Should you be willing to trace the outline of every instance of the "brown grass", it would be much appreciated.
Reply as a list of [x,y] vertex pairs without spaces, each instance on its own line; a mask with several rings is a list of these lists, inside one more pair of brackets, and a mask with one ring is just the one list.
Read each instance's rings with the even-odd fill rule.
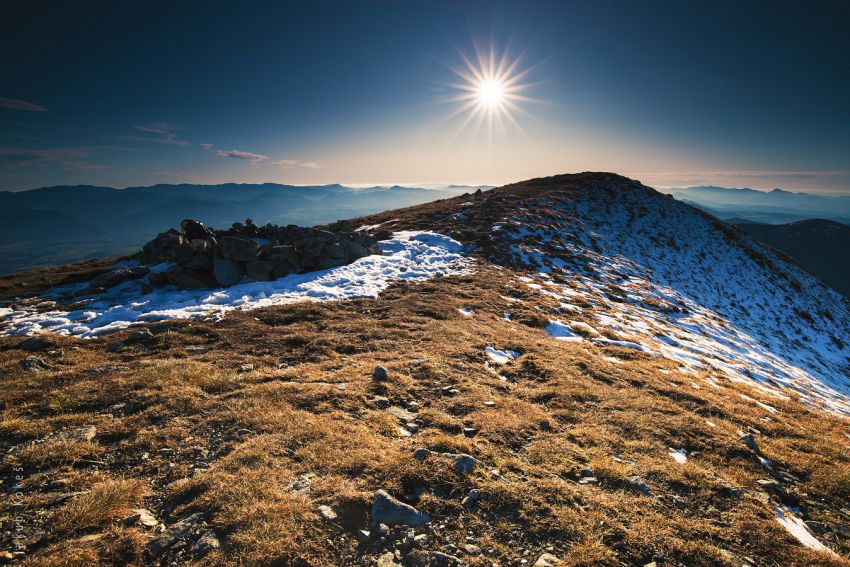
[[63,506],[52,516],[52,529],[58,534],[71,534],[104,527],[110,522],[127,515],[134,506],[138,505],[147,492],[146,482],[138,479],[120,479],[107,481],[93,485],[90,491],[74,498],[68,503]]
[[[674,363],[635,351],[550,340],[542,329],[502,319],[502,312],[525,313],[528,308],[501,297],[523,295],[509,272],[482,267],[478,275],[396,286],[377,299],[325,304],[300,304],[232,314],[219,323],[175,321],[151,343],[113,354],[106,347],[123,334],[100,340],[65,339],[54,370],[28,374],[20,368],[19,339],[0,337],[0,439],[4,454],[0,475],[23,467],[21,509],[30,563],[40,565],[154,563],[144,550],[153,533],[115,522],[136,506],[146,506],[167,526],[198,511],[222,540],[222,548],[202,561],[223,565],[351,564],[377,557],[384,549],[354,540],[354,529],[369,529],[367,512],[373,492],[382,488],[431,514],[437,529],[427,548],[444,551],[465,545],[468,534],[491,555],[464,558],[471,564],[531,562],[548,546],[569,565],[642,564],[730,565],[747,556],[760,565],[848,563],[805,550],[776,523],[772,503],[756,481],[771,476],[737,438],[738,429],[756,428],[763,453],[778,468],[799,478],[785,489],[801,501],[808,520],[828,528],[818,538],[845,558],[850,552],[850,540],[828,527],[848,522],[848,422],[792,402],[764,398],[782,412],[774,415],[740,396],[763,399],[755,390],[716,376],[719,387],[691,387],[705,376],[681,375]],[[402,408],[415,401],[419,431],[411,437],[399,435],[400,422],[372,400],[377,395]],[[486,467],[460,477],[447,457],[412,458],[415,448],[475,455]],[[521,351],[520,359],[497,370],[506,380],[484,367],[486,345]],[[90,425],[98,427],[95,441],[43,441],[50,434]],[[315,511],[320,504],[331,505],[341,516],[337,522],[324,522]],[[668,457],[668,447],[685,448],[691,456],[684,466]],[[474,487],[483,493],[475,507],[464,508],[460,500]],[[376,384],[370,376],[378,363],[389,368],[390,380]],[[310,473],[309,489],[297,495],[287,487]],[[163,561],[190,564],[189,557],[174,549]],[[598,483],[579,484],[581,468],[591,468]],[[643,496],[631,483],[637,475],[656,496]],[[84,490],[90,491],[56,504],[57,495]],[[475,317],[460,316],[458,306],[475,310]],[[240,364],[254,364],[253,372],[238,373]],[[472,438],[463,436],[464,426],[478,430]],[[97,370],[109,366],[127,366],[129,370]],[[616,356],[623,361],[614,365],[603,357]],[[7,501],[0,516],[14,512]]]

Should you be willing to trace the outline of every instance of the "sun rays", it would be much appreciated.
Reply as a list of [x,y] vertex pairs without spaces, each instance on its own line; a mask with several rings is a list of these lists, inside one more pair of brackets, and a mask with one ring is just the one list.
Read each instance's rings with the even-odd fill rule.
[[509,132],[514,131],[525,136],[517,119],[518,115],[529,115],[519,103],[540,102],[523,94],[532,85],[526,80],[534,67],[522,66],[522,56],[514,56],[506,49],[499,53],[492,43],[488,49],[476,44],[474,57],[461,53],[462,66],[447,65],[459,80],[448,84],[456,92],[445,99],[449,103],[460,104],[448,118],[461,117],[461,122],[455,132],[454,137],[471,130],[476,140],[483,134],[491,144],[497,136],[509,141]]

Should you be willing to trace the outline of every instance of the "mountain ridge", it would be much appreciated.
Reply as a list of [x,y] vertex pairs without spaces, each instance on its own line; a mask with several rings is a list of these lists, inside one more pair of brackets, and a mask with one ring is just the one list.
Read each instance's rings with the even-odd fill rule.
[[[384,252],[339,268],[213,290],[158,289],[144,294],[133,280],[88,297],[77,294],[87,283],[72,283],[0,306],[0,400],[4,404],[1,471],[21,466],[29,475],[20,492],[31,562],[129,563],[462,565],[507,564],[611,565],[680,564],[695,565],[848,564],[850,537],[843,528],[850,468],[848,302],[835,291],[731,225],[621,175],[588,172],[540,179],[352,219],[351,225],[381,238]],[[140,506],[161,529],[154,531],[129,518]],[[33,353],[21,336],[29,332],[52,343]],[[113,508],[96,514],[79,512],[109,497]]]

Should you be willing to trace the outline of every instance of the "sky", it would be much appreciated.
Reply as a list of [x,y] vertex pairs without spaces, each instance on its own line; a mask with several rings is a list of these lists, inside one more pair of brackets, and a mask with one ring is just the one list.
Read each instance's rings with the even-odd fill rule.
[[4,3],[0,31],[0,190],[21,190],[44,186],[86,184],[121,187],[168,183],[274,182],[296,184],[499,184],[575,171],[614,171],[660,188],[703,184],[850,194],[850,2],[713,2],[604,1],[332,1],[278,2],[241,1],[52,2],[11,0]]

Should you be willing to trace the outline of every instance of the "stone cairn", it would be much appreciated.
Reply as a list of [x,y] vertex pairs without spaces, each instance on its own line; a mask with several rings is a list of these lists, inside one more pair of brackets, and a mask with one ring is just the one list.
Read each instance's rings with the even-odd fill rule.
[[216,240],[197,239],[190,241],[179,231],[172,229],[162,233],[144,245],[139,260],[143,266],[167,262],[172,264],[166,272],[150,272],[147,285],[154,288],[170,284],[182,289],[195,289],[233,286],[246,278],[256,281],[269,281],[288,275],[336,267],[350,263],[364,256],[382,254],[376,238],[364,232],[354,231],[348,223],[343,221],[320,227],[279,226],[270,224],[260,227],[247,218],[245,223],[234,223],[230,229],[213,231]]

